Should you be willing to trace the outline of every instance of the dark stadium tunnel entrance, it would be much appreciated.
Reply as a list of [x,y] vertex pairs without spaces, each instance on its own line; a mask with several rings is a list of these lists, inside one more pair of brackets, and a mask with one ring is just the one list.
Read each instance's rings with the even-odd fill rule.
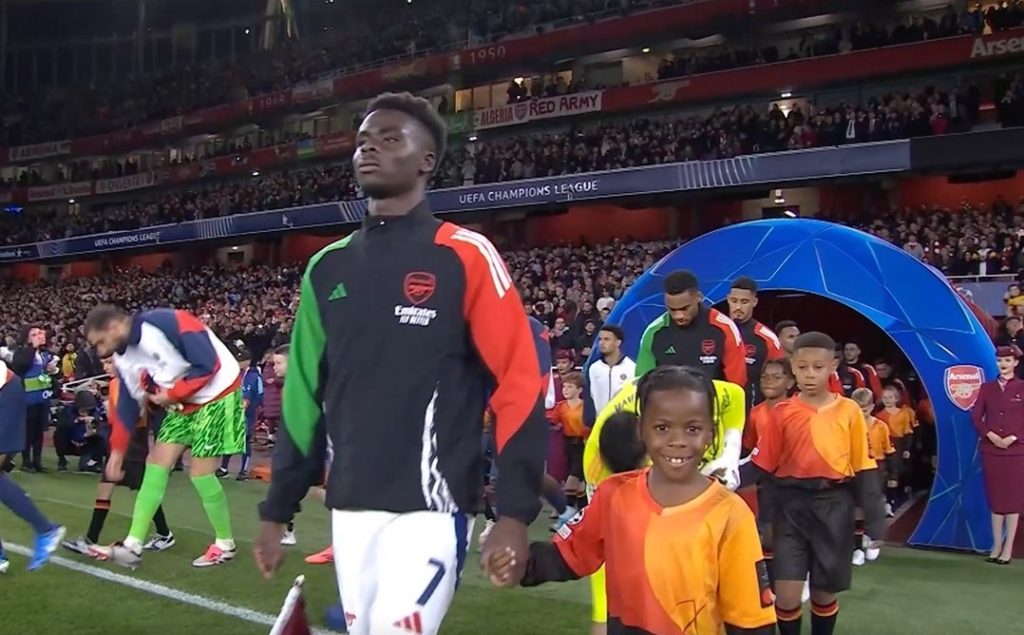
[[695,273],[707,302],[713,305],[724,301],[734,279],[745,275],[756,280],[765,303],[754,315],[770,326],[785,318],[795,319],[802,331],[823,330],[839,340],[852,338],[861,345],[868,363],[878,351],[902,352],[931,400],[938,443],[938,467],[925,509],[907,541],[914,546],[985,551],[993,544],[988,504],[983,491],[977,448],[979,443],[968,413],[983,380],[995,376],[994,345],[980,323],[942,275],[890,243],[841,225],[808,218],[752,221],[733,225],[694,238],[663,258],[631,285],[607,320],[622,326],[626,335],[623,351],[635,356],[644,328],[664,311],[663,277],[674,270],[689,269]]
[[[898,365],[904,371],[911,370],[906,356],[886,332],[853,308],[826,297],[798,290],[772,290],[758,292],[758,304],[754,311],[754,318],[773,330],[780,322],[790,320],[796,322],[801,332],[820,331],[828,334],[839,343],[856,342],[862,350],[861,361],[873,364],[877,358],[883,358]],[[727,301],[720,301],[713,306],[728,315]]]

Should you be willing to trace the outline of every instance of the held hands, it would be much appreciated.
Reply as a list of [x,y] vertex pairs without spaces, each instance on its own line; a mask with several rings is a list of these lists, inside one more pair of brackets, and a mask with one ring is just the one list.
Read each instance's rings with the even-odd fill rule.
[[1007,449],[1017,441],[1017,437],[1013,435],[1010,435],[1006,437],[1001,437],[993,432],[988,432],[987,437],[992,443],[992,444],[1001,449]]
[[267,521],[261,521],[257,536],[253,543],[253,554],[258,568],[264,578],[269,580],[280,567],[284,559],[284,552],[281,544],[281,539],[285,533],[286,525]]
[[514,586],[512,579],[514,570],[517,564],[514,552],[509,547],[502,550],[491,552],[489,562],[485,563],[484,569],[487,573],[493,585],[501,588]]
[[529,551],[526,525],[520,521],[509,517],[502,517],[495,523],[488,536],[481,553],[481,568],[496,586],[507,587],[518,585],[524,577]]

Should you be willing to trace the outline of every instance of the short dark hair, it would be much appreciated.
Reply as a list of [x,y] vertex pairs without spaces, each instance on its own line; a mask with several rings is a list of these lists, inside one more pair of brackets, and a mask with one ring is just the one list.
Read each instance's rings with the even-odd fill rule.
[[697,278],[691,271],[685,270],[679,270],[671,273],[665,277],[664,284],[664,292],[669,295],[676,295],[691,291],[695,291],[699,289],[699,284]]
[[780,357],[765,361],[762,367],[762,370],[771,365],[776,365],[782,370],[783,374],[790,378],[794,378],[794,374],[792,368],[790,360],[785,357]]
[[745,276],[741,276],[734,280],[731,285],[731,289],[737,289],[749,291],[756,295],[758,288],[756,281],[749,277]]
[[32,330],[38,329],[46,331],[42,325],[38,324],[26,324],[22,329],[20,333],[21,344],[27,343]]
[[290,344],[286,343],[278,346],[274,349],[273,354],[278,355],[282,355],[286,356],[289,355],[290,349]]
[[612,324],[606,324],[601,326],[600,331],[606,331],[612,334],[621,341],[625,341],[625,335],[624,330],[620,327],[616,325]]
[[106,329],[113,322],[127,317],[127,313],[120,308],[116,306],[108,304],[100,304],[93,308],[87,315],[83,325],[85,333],[89,333]]
[[792,320],[782,320],[775,325],[774,332],[778,334],[785,329],[790,327],[799,328],[796,322]]
[[800,334],[796,339],[793,346],[794,351],[806,348],[814,348],[825,349],[831,351],[837,351],[837,345],[834,339],[828,335],[824,333],[816,331],[812,331]]
[[642,466],[647,453],[639,432],[639,423],[637,415],[628,411],[621,411],[612,415],[605,421],[600,433],[600,455],[605,464],[612,473],[620,473],[635,470]]
[[426,128],[432,138],[435,145],[436,161],[434,171],[436,172],[445,155],[447,138],[447,127],[444,120],[429,101],[423,98],[415,96],[408,92],[395,93],[391,92],[385,92],[372,99],[366,108],[364,117],[378,110],[390,110],[399,111],[415,119]]

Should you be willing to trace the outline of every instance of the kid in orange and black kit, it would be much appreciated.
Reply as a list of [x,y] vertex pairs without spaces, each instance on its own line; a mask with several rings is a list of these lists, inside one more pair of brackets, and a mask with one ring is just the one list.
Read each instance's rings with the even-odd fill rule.
[[[760,393],[764,399],[750,410],[743,433],[743,448],[745,453],[751,453],[757,446],[761,430],[771,424],[770,413],[775,406],[786,398],[793,391],[795,383],[789,358],[771,359],[764,363],[759,380]],[[765,559],[770,579],[774,581],[773,562],[774,555],[771,546],[771,528],[770,515],[765,512],[774,509],[774,504],[771,499],[772,490],[770,482],[757,483],[756,466],[751,463],[741,466],[741,483],[756,483],[757,490],[758,512],[757,522],[762,541]]]
[[[730,635],[770,635],[775,632],[773,601],[754,518],[746,503],[720,483],[699,473],[701,458],[715,437],[715,388],[698,369],[666,365],[647,373],[638,385],[640,432],[652,466],[608,477],[598,487],[587,508],[558,532],[552,543],[532,543],[523,586],[582,578],[606,563],[609,635],[679,635],[691,633],[726,633]],[[493,583],[508,586],[515,558],[505,550],[484,563]]]
[[799,635],[801,624],[801,595],[805,578],[810,575],[812,614],[812,635],[833,635],[839,610],[836,594],[851,587],[855,507],[864,509],[866,533],[876,539],[884,535],[884,513],[878,486],[876,463],[869,457],[867,427],[860,407],[852,400],[829,392],[829,378],[836,369],[835,344],[830,336],[816,331],[800,335],[794,344],[792,364],[800,394],[777,405],[771,412],[771,424],[762,428],[752,462],[763,471],[775,489],[775,509],[767,512],[772,520],[775,589],[779,631],[781,635]]

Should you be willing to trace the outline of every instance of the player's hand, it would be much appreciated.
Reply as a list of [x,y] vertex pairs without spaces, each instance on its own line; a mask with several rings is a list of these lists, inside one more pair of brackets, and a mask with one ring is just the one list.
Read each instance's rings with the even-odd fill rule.
[[118,453],[114,452],[110,456],[107,461],[105,468],[105,476],[106,480],[112,483],[117,483],[123,480],[124,474],[122,458]]
[[566,480],[564,486],[565,493],[572,494],[578,492],[582,492],[584,487],[580,479],[573,475],[569,475]]
[[485,568],[493,585],[499,587],[507,587],[512,586],[511,579],[513,570],[517,564],[515,556],[510,549],[506,549],[490,553],[490,560],[486,564]]
[[166,389],[161,389],[157,394],[149,394],[148,397],[150,402],[162,408],[166,408],[176,402],[171,397]]
[[271,579],[284,561],[284,551],[280,543],[286,529],[286,525],[267,521],[261,521],[259,530],[253,545],[254,558],[258,568],[265,579]]
[[501,517],[492,528],[483,547],[481,554],[481,567],[488,576],[492,574],[490,567],[494,554],[505,554],[497,556],[496,563],[501,563],[503,557],[510,557],[511,561],[507,575],[500,578],[500,586],[517,586],[524,576],[529,552],[526,524],[509,517]]
[[700,471],[706,476],[717,478],[725,487],[731,491],[735,491],[740,485],[740,479],[738,466],[731,465],[729,461],[718,458],[707,463]]

